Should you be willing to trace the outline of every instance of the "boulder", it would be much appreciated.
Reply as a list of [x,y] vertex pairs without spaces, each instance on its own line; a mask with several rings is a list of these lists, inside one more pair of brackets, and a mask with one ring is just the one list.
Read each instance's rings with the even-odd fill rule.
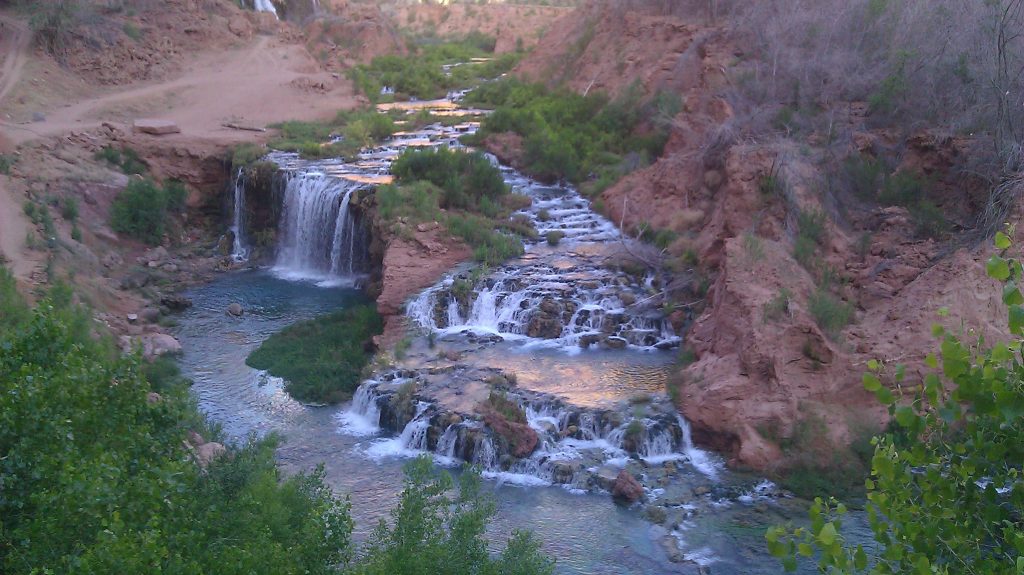
[[612,496],[617,501],[627,503],[634,503],[638,501],[643,497],[644,493],[642,485],[637,481],[631,473],[623,469],[618,474],[612,486]]
[[559,484],[571,484],[575,474],[580,468],[579,462],[571,461],[557,461],[552,464],[552,482]]
[[177,294],[163,296],[161,299],[161,304],[167,307],[169,310],[179,312],[187,309],[192,306],[192,301],[186,297]]
[[182,353],[182,345],[172,335],[158,333],[140,337],[143,350],[143,355],[147,358],[153,358],[168,355],[177,355]]
[[196,447],[195,452],[196,461],[200,468],[205,468],[215,459],[226,453],[227,449],[223,444],[216,442],[208,442]]
[[169,134],[180,133],[181,129],[174,122],[166,120],[150,119],[136,119],[133,124],[133,131],[143,133],[154,135],[165,135]]
[[628,341],[620,337],[612,336],[607,338],[602,342],[607,348],[612,349],[623,349],[627,347]]
[[143,271],[138,271],[129,274],[122,279],[120,283],[120,289],[125,290],[138,289],[144,287],[150,283],[151,278],[149,274]]
[[244,314],[244,310],[242,306],[236,302],[232,302],[227,308],[227,313],[232,316],[236,317],[240,317]]
[[154,405],[162,401],[162,396],[155,392],[148,392],[146,398],[146,402],[150,405]]

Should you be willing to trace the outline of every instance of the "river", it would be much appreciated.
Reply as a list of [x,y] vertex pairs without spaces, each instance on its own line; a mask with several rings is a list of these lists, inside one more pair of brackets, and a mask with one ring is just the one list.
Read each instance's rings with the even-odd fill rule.
[[[409,302],[409,319],[432,338],[417,337],[404,367],[422,368],[437,361],[434,345],[460,351],[459,369],[485,366],[513,373],[535,406],[556,406],[560,415],[531,415],[531,424],[548,437],[525,467],[492,462],[487,485],[499,505],[489,533],[497,549],[514,529],[533,529],[557,563],[559,574],[778,573],[780,565],[764,551],[764,528],[803,515],[803,504],[781,496],[770,483],[728,472],[717,457],[692,447],[684,420],[666,412],[665,383],[679,338],[655,311],[635,311],[630,304],[650,291],[650,278],[633,278],[602,264],[610,246],[623,242],[617,230],[571,188],[543,186],[503,167],[508,185],[534,199],[523,212],[540,231],[561,230],[566,238],[557,248],[540,241],[528,243],[525,255],[475,279],[472,301],[457,303],[448,294],[458,275],[451,275]],[[454,145],[456,135],[476,127],[470,124],[454,127],[433,126],[398,136],[383,147],[365,152],[357,162],[306,161],[285,153],[270,156],[285,170],[282,219],[276,266],[228,273],[185,293],[195,305],[179,316],[176,332],[186,351],[180,362],[203,411],[234,441],[275,431],[285,438],[277,456],[285,471],[309,471],[322,463],[328,483],[338,495],[350,497],[358,541],[395,505],[402,486],[401,464],[410,456],[437,448],[423,441],[413,445],[369,422],[369,430],[353,430],[352,420],[367,415],[352,405],[319,407],[300,404],[283,392],[281,380],[245,366],[245,357],[267,337],[290,324],[366,300],[354,286],[365,259],[354,216],[347,211],[350,193],[384,177],[389,161],[408,145]],[[607,467],[633,469],[644,476],[649,498],[669,514],[655,524],[640,507],[624,508],[594,485],[594,477]],[[542,338],[530,327],[549,301],[559,304],[557,332]],[[622,431],[634,419],[644,424],[642,458],[623,448]],[[570,480],[553,481],[551,467],[573,457],[580,459]],[[573,432],[587,417],[608,418],[618,413],[616,422]],[[246,310],[242,317],[227,316],[225,308],[236,301]],[[458,462],[439,456],[438,461],[457,472]],[[638,407],[632,399],[640,393],[648,398]],[[453,105],[445,100],[436,108],[450,111]],[[236,242],[240,258],[246,250]]]

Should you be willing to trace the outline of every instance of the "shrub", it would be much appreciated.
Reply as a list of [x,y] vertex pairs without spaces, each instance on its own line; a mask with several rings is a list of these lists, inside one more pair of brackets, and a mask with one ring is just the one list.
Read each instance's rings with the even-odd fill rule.
[[797,217],[799,236],[807,238],[820,245],[824,243],[826,230],[825,224],[827,220],[827,216],[822,212],[818,210],[800,210]]
[[123,191],[112,202],[110,214],[111,227],[117,232],[125,234],[149,244],[156,245],[160,243],[165,231],[169,212],[182,210],[184,206],[184,198],[187,192],[180,183],[170,182],[164,187],[159,187],[149,179],[133,179]]
[[492,165],[488,159],[479,152],[466,153],[445,148],[433,150],[408,149],[393,163],[392,172],[398,182],[427,181],[444,191],[439,201],[442,208],[466,209],[477,210],[484,199],[495,201],[509,192],[499,169]]
[[231,158],[232,169],[232,173],[237,172],[238,169],[248,166],[257,162],[266,154],[265,148],[259,145],[250,143],[246,143],[238,146],[233,150]]
[[473,253],[476,260],[489,265],[496,265],[512,257],[522,255],[524,250],[522,241],[516,237],[495,230],[493,220],[470,214],[454,214],[447,217],[445,222],[450,233],[454,236],[461,238],[469,245],[473,247]]
[[64,220],[74,223],[77,219],[79,214],[79,208],[77,200],[72,197],[65,197],[62,202],[61,210],[61,214]]
[[843,301],[823,287],[819,288],[810,297],[808,303],[809,311],[820,328],[830,337],[834,337],[851,322],[853,315],[853,309],[851,305]]
[[71,231],[71,239],[81,244],[82,240],[82,233],[79,227],[76,224]]
[[560,231],[548,231],[545,235],[548,244],[552,246],[557,246],[564,237],[565,236],[564,232]]
[[262,369],[286,380],[285,390],[298,400],[313,402],[336,402],[348,399],[360,382],[362,369],[370,360],[364,344],[382,331],[382,320],[372,305],[361,305],[311,320],[293,324],[269,338],[248,356],[246,364],[256,369]]
[[791,293],[787,288],[783,288],[765,304],[763,312],[764,321],[778,321],[790,313],[789,309],[791,298]]

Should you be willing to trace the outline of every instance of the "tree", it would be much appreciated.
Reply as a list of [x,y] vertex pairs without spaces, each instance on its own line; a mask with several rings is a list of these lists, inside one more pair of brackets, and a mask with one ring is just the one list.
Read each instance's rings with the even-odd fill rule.
[[863,385],[888,406],[895,425],[890,433],[875,438],[871,477],[866,481],[869,519],[878,551],[869,554],[863,546],[848,546],[841,534],[841,516],[847,511],[843,505],[817,499],[810,511],[810,528],[772,527],[766,534],[769,549],[789,571],[796,567],[798,557],[816,557],[821,573],[936,573],[1019,574],[1024,572],[1024,483],[1021,478],[1024,455],[1024,299],[1020,287],[1024,281],[1024,268],[1020,260],[1007,257],[1011,234],[997,233],[995,243],[999,253],[988,259],[987,274],[1003,284],[1003,301],[1008,307],[1010,341],[988,345],[983,338],[937,326],[932,330],[941,341],[940,353],[927,356],[926,363],[934,371],[918,383],[908,382],[902,365],[890,368],[872,360]]

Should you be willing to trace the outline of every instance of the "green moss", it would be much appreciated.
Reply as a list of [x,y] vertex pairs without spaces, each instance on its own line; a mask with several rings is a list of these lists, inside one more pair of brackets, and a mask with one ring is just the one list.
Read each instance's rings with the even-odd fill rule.
[[361,305],[314,319],[297,323],[270,337],[246,359],[246,363],[251,367],[264,370],[287,381],[285,390],[298,400],[313,402],[335,402],[347,399],[359,384],[362,370],[370,358],[365,345],[368,340],[381,332],[383,326],[381,318],[372,305]]

